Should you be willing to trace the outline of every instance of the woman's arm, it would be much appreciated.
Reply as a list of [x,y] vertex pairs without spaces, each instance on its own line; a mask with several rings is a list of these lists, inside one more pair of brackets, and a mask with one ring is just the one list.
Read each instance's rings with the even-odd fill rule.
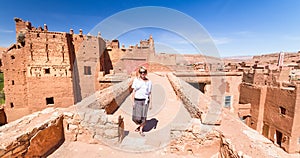
[[132,103],[133,108],[135,104],[134,101],[135,96],[136,84],[136,77],[133,81],[131,88],[132,88],[132,92],[131,96],[133,104]]
[[150,95],[149,93],[149,100],[150,101],[149,105],[150,103],[149,108],[151,111],[152,107],[152,82],[150,81],[149,85],[149,89],[150,93],[149,91]]
[[152,97],[152,93],[150,93],[149,98],[149,108],[151,111],[152,107],[152,99],[151,101]]
[[134,107],[135,105],[134,101],[135,95],[135,89],[133,89],[131,99],[132,97],[132,102],[133,102],[132,106]]

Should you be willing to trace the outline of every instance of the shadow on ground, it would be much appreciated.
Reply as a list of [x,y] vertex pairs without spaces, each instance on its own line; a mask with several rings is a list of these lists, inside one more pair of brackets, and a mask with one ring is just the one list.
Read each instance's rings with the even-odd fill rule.
[[158,122],[159,121],[155,118],[153,118],[151,119],[146,121],[146,124],[143,129],[144,132],[148,132],[152,130],[152,129],[156,129]]

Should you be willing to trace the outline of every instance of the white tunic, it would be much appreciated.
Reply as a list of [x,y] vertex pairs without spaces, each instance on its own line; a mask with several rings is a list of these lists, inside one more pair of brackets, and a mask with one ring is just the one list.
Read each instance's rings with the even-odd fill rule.
[[135,92],[135,96],[134,97],[138,99],[144,99],[148,100],[150,93],[151,93],[152,83],[150,80],[145,81],[141,79],[137,78],[135,78],[133,82],[132,87],[133,88]]

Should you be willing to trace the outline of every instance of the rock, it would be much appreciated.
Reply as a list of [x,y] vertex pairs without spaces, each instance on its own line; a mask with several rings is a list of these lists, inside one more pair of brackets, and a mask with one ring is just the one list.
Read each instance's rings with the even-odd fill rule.
[[63,114],[65,118],[71,118],[72,119],[74,115],[74,113],[70,112],[64,112]]
[[68,126],[68,130],[73,131],[77,130],[78,128],[78,126],[77,125],[69,124]]
[[104,137],[110,139],[118,137],[118,130],[112,129],[108,129],[104,131]]
[[[25,156],[28,157],[40,157],[44,156],[47,152],[61,143],[64,138],[63,122],[63,118],[62,116],[58,118],[57,119],[56,124],[50,124],[52,125],[42,130],[38,131],[34,137],[30,139],[30,145],[27,152]],[[42,143],[42,147],[41,145]]]

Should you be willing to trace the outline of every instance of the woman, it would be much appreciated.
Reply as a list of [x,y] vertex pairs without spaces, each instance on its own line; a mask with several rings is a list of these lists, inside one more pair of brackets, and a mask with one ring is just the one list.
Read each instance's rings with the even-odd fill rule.
[[151,91],[152,87],[152,83],[147,77],[147,69],[144,67],[140,67],[139,69],[139,73],[138,77],[134,79],[132,86],[133,90],[132,96],[134,101],[133,107],[133,111],[132,120],[138,125],[139,125],[135,131],[140,133],[141,136],[145,136],[145,134],[143,132],[143,128],[146,124],[146,120],[147,116],[148,108],[151,109],[152,107],[152,105],[149,107]]

